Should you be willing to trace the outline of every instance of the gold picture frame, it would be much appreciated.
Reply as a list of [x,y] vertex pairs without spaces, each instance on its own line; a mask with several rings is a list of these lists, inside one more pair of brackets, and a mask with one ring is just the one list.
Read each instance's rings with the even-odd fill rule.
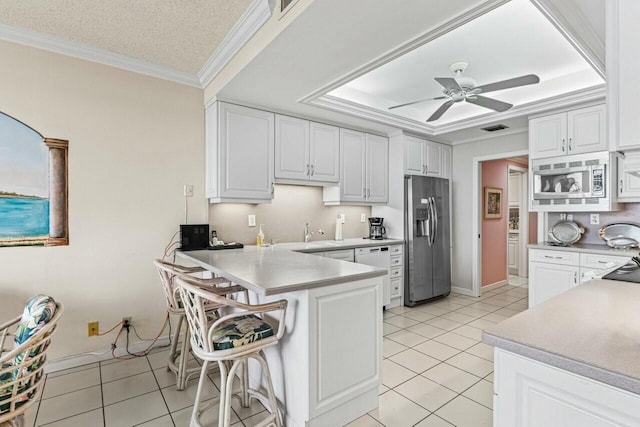
[[503,191],[501,188],[497,188],[485,187],[484,196],[484,219],[498,219],[502,218],[502,197]]

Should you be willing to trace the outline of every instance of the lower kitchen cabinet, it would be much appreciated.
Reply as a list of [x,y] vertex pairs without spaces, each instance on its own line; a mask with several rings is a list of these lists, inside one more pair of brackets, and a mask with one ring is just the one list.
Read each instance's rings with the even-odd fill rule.
[[519,257],[520,253],[519,246],[519,237],[517,234],[513,235],[510,234],[508,240],[507,253],[509,274],[519,274]]
[[563,427],[570,426],[591,427],[640,426],[640,396],[558,368],[496,348],[495,353],[494,400],[494,427],[512,427],[516,426],[529,427]]
[[529,267],[529,306],[531,307],[549,299],[578,285],[579,270],[579,266],[574,266],[542,263],[538,262],[530,262]]

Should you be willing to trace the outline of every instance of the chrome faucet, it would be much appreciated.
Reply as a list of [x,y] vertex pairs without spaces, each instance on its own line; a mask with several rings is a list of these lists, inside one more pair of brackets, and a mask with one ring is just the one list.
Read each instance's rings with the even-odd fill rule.
[[312,231],[311,232],[309,228],[310,224],[307,222],[304,227],[304,241],[305,243],[309,242],[309,241],[313,235],[313,234],[318,233],[323,235],[326,233],[321,229],[317,229]]

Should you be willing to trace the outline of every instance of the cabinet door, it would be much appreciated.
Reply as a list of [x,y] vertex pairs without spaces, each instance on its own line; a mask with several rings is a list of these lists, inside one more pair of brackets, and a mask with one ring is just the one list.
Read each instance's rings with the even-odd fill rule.
[[521,174],[520,173],[516,174],[509,174],[508,202],[509,206],[519,206],[520,202],[520,194]]
[[425,174],[425,164],[423,160],[423,152],[426,141],[421,139],[409,136],[406,135],[404,145],[404,154],[405,174],[410,175],[421,175]]
[[340,131],[338,127],[312,122],[310,124],[310,163],[311,167],[310,174],[311,181],[334,182],[339,182],[340,178]]
[[442,165],[441,144],[429,141],[426,141],[424,148],[425,164],[426,168],[425,168],[427,175],[432,176],[440,177],[442,173]]
[[618,199],[623,202],[628,201],[637,201],[640,197],[640,153],[630,153],[624,158],[617,158],[618,165],[617,169],[618,173],[617,189]]
[[340,201],[348,201],[361,202],[365,201],[366,177],[366,138],[364,133],[340,128],[341,176],[340,186],[341,190]]
[[[309,159],[309,121],[286,116],[276,115],[275,120],[276,133],[275,134],[275,177],[278,178],[308,180],[310,168]],[[251,155],[254,153],[246,153]]]
[[517,239],[509,238],[508,243],[507,249],[508,267],[510,274],[517,274],[518,266],[519,250],[518,252],[519,240]]
[[441,148],[441,177],[443,178],[450,179],[452,178],[451,174],[452,162],[452,147],[447,145],[442,145]]
[[388,139],[384,137],[367,134],[366,137],[367,146],[366,153],[367,159],[366,163],[367,179],[367,187],[366,201],[373,203],[384,203],[388,202],[389,161],[388,158]]
[[271,199],[273,194],[274,166],[274,114],[260,110],[220,102],[219,111],[219,130],[220,158],[219,162],[220,172],[220,196],[228,198],[253,199]]
[[568,153],[573,154],[602,151],[606,151],[608,148],[606,137],[606,126],[605,121],[606,109],[604,105],[600,105],[592,107],[585,108],[568,112],[567,119]]
[[574,266],[534,262],[530,262],[529,267],[529,307],[532,307],[570,289],[578,284],[579,270],[579,266]]
[[559,156],[566,154],[567,117],[567,113],[560,113],[558,114],[533,119],[529,121],[529,150],[531,159]]

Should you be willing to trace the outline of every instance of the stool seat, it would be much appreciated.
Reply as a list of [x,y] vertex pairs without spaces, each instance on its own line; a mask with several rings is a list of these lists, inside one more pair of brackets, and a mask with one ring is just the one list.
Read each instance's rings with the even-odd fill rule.
[[272,326],[255,315],[242,315],[244,316],[233,317],[222,322],[212,329],[211,335],[214,350],[223,350],[235,348],[261,340],[265,338],[274,336],[274,331]]

